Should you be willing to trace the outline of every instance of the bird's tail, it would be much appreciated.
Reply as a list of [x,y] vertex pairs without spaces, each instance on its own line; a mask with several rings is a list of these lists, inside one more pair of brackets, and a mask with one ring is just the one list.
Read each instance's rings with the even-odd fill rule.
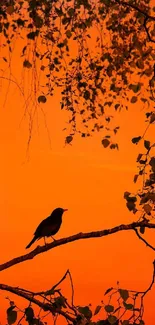
[[37,239],[35,236],[34,237],[31,241],[26,247],[27,250]]

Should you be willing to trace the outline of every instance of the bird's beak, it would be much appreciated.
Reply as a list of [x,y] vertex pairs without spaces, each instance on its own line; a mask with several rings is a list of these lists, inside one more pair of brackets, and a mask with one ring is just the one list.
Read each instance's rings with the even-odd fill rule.
[[69,210],[67,209],[63,209],[64,212]]

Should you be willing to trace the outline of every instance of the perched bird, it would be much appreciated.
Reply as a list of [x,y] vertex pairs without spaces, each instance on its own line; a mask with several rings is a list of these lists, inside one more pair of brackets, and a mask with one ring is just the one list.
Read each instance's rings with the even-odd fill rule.
[[45,241],[45,237],[50,237],[50,236],[54,239],[52,236],[56,234],[60,228],[62,221],[62,216],[64,212],[68,210],[69,209],[57,208],[51,213],[51,215],[42,221],[37,228],[34,234],[34,238],[32,240],[26,247],[26,249],[30,247],[35,241],[43,237]]

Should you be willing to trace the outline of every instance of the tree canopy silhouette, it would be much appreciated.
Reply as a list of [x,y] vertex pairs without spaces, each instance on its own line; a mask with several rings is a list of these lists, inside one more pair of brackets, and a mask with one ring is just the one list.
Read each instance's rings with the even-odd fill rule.
[[[35,98],[37,104],[45,104],[49,96],[53,96],[55,90],[60,88],[61,100],[61,108],[70,112],[70,125],[73,131],[65,137],[67,144],[71,142],[75,133],[80,132],[82,137],[90,136],[94,132],[104,128],[106,133],[102,143],[105,148],[111,144],[111,149],[119,148],[117,144],[111,142],[111,131],[117,133],[119,127],[110,128],[110,122],[113,116],[111,108],[118,112],[124,107],[128,110],[128,103],[135,104],[141,101],[149,111],[146,116],[150,123],[155,122],[155,115],[151,107],[154,100],[154,91],[155,71],[154,67],[155,51],[154,45],[155,39],[154,8],[148,0],[135,1],[103,0],[78,0],[64,1],[34,0],[16,1],[2,0],[0,6],[0,28],[3,58],[1,78],[4,77],[4,63],[10,66],[15,44],[14,39],[18,43],[22,41],[21,59],[25,70],[31,71],[32,82],[30,83],[31,93]],[[6,48],[9,48],[10,55],[6,55]],[[31,96],[28,101],[32,101]]]

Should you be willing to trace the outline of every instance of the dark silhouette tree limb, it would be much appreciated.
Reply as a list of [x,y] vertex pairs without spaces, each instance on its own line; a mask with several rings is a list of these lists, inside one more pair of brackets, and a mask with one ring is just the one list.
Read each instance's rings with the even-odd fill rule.
[[155,40],[152,39],[150,35],[149,30],[147,26],[148,21],[150,20],[155,21],[155,17],[151,15],[150,15],[145,11],[133,4],[129,3],[125,1],[122,1],[116,0],[117,2],[118,3],[123,6],[125,7],[129,7],[136,11],[140,13],[144,16],[145,19],[144,20],[143,26],[145,30],[148,37],[149,41],[155,43]]
[[[53,242],[45,245],[46,246],[37,246],[34,250],[29,253],[15,258],[0,265],[0,271],[2,271],[8,268],[25,261],[32,259],[37,255],[41,253],[45,252],[58,246],[60,246],[77,240],[95,238],[102,237],[116,233],[122,231],[133,230],[137,228],[143,227],[150,228],[155,228],[155,224],[144,220],[144,221],[139,222],[135,222],[128,224],[122,224],[112,228],[103,230],[90,232],[86,233],[82,233],[82,232],[69,237],[60,239]],[[149,248],[153,248],[149,246],[148,244]]]
[[38,299],[33,296],[35,295],[34,293],[21,288],[15,287],[10,286],[5,284],[0,284],[0,290],[4,290],[8,292],[10,292],[17,295],[18,296],[24,298],[30,302],[31,302],[38,306],[43,310],[45,311],[49,311],[53,314],[59,313],[58,314],[73,322],[75,319],[76,318],[72,316],[66,312],[65,312],[59,308],[57,309],[54,307],[53,307],[51,303],[43,302],[42,302]]
[[129,7],[136,11],[137,11],[142,14],[148,19],[150,19],[154,21],[155,21],[155,17],[154,16],[150,15],[145,11],[140,8],[136,5],[125,1],[116,0],[116,2],[123,6]]
[[[29,308],[32,303],[41,308],[39,309],[50,313],[54,316],[57,317],[61,315],[65,318],[67,322],[71,322],[74,323],[79,318],[77,317],[81,317],[80,312],[77,307],[70,307],[65,297],[65,303],[69,308],[72,312],[66,309],[64,310],[60,307],[58,307],[52,302],[55,297],[55,292],[57,291],[60,297],[64,298],[62,294],[60,293],[58,289],[54,289],[65,280],[68,274],[71,274],[68,269],[58,283],[54,285],[50,290],[43,292],[34,292],[27,290],[23,288],[9,286],[5,284],[0,284],[0,290],[2,290],[10,292],[29,301],[30,303]],[[123,292],[127,291],[129,296],[131,293],[132,299],[137,299],[139,295],[141,303],[140,302],[139,312],[137,316],[135,315],[134,310],[129,320],[131,320],[136,317],[136,320],[142,320],[144,312],[144,298],[151,289],[155,282],[155,259],[153,262],[153,270],[152,279],[148,287],[144,291],[126,290],[118,288],[110,288],[114,291],[109,295],[109,305],[112,297],[119,292],[122,298]],[[123,313],[117,318],[120,320],[127,310],[125,309]],[[20,318],[20,320],[23,319],[25,315]],[[43,299],[43,301],[40,301],[39,298]],[[49,298],[46,298],[48,294]],[[52,295],[53,299],[50,299]],[[85,321],[88,321],[87,317]],[[53,293],[50,291],[53,290]],[[38,296],[38,298],[35,297]]]

